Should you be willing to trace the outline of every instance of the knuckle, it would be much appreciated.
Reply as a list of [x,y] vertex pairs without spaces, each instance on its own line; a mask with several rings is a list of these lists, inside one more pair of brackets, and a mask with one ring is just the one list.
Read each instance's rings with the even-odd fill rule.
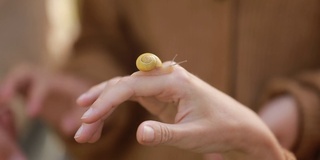
[[191,80],[189,72],[188,73],[185,69],[181,68],[179,68],[175,70],[173,75],[172,78],[176,81],[174,82],[179,82],[179,84],[183,84],[183,85],[191,83]]
[[115,84],[128,85],[129,85],[131,78],[127,76],[120,78],[116,81],[115,80]]
[[88,92],[93,92],[98,89],[98,86],[94,86],[90,88]]
[[117,83],[118,83],[118,81],[122,78],[120,77],[116,77],[111,79],[107,82],[109,86],[110,85],[113,85]]
[[161,134],[160,136],[159,143],[163,144],[167,144],[171,142],[172,142],[173,138],[173,135],[170,129],[166,126],[160,126],[160,134]]
[[96,85],[90,88],[89,91],[90,92],[94,92],[100,90],[101,86],[104,88],[106,85],[106,83],[102,83],[101,85]]

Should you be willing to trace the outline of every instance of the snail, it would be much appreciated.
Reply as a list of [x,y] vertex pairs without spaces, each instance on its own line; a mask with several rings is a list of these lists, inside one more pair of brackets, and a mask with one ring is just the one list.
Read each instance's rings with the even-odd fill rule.
[[177,65],[186,62],[186,59],[185,61],[177,62],[179,63],[174,62],[174,58],[175,59],[177,55],[173,58],[170,65],[169,66],[165,66],[163,67],[162,63],[159,57],[158,58],[155,54],[149,53],[143,53],[137,58],[136,63],[137,68],[141,71],[146,72],[156,69],[161,69],[165,72],[168,73],[172,72],[174,64],[175,65]]
[[154,69],[162,67],[162,63],[160,59],[155,55],[151,53],[144,53],[142,54],[137,58],[136,63],[137,68],[141,71],[150,71]]

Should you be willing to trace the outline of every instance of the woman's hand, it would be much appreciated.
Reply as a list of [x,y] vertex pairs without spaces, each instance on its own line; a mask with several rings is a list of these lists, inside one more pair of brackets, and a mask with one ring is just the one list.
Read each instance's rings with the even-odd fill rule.
[[82,93],[89,88],[90,84],[88,82],[77,79],[74,77],[61,74],[56,74],[37,66],[27,65],[24,64],[13,69],[2,81],[0,85],[0,105],[4,105],[9,104],[13,100],[15,96],[23,96],[25,101],[27,114],[31,117],[40,117],[46,122],[60,131],[64,134],[69,135],[73,135],[81,123],[80,119],[81,115],[87,110],[84,108],[80,108],[75,102],[76,98]]
[[280,144],[284,147],[288,149],[292,149],[293,148],[298,136],[299,124],[299,119],[298,104],[292,95],[281,95],[272,99],[268,102],[262,106],[261,110],[259,111],[259,115],[261,118],[266,124],[274,134],[277,138]]
[[13,113],[11,111],[8,107],[9,106],[0,106],[0,159],[3,160],[25,160],[26,158],[17,144],[16,130],[15,130]]
[[273,159],[275,160],[283,158],[280,147],[275,138],[256,114],[230,97],[211,86],[185,70],[176,64],[170,74],[164,74],[158,70],[154,70],[149,72],[137,72],[130,76],[115,78],[100,84],[92,88],[76,100],[82,106],[90,106],[89,110],[82,116],[83,123],[75,137],[76,141],[81,143],[88,142],[94,142],[98,140],[101,133],[102,123],[122,102],[129,100],[137,101],[151,113],[159,117],[162,122],[154,121],[145,121],[138,127],[137,134],[137,140],[144,145],[154,145],[165,144],[202,153],[221,153],[225,159]]

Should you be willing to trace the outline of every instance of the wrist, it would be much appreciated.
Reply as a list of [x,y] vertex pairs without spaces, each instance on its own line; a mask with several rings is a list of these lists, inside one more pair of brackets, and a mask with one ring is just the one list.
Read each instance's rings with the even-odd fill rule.
[[241,134],[239,140],[234,141],[234,149],[231,150],[222,154],[225,160],[257,160],[255,159],[264,160],[271,160],[269,159],[278,160],[283,160],[284,156],[282,148],[272,133],[262,121],[258,118],[255,120],[249,120],[243,123],[247,125],[241,127]]
[[257,133],[257,137],[253,138],[251,143],[249,143],[250,145],[251,146],[247,145],[246,151],[250,156],[247,158],[245,159],[250,159],[271,160],[269,159],[276,160],[282,160],[285,158],[284,157],[281,145],[278,142],[273,134],[265,127],[264,128],[265,131],[262,131],[260,135],[258,134]]

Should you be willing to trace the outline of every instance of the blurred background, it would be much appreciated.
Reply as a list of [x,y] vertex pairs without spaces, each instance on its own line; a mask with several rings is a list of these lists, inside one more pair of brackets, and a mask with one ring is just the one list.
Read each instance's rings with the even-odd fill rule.
[[[15,65],[19,63],[29,62],[37,64],[43,64],[48,67],[58,67],[63,61],[69,51],[70,46],[73,42],[78,32],[77,13],[76,8],[77,4],[76,0],[16,0],[0,0],[0,79]],[[20,144],[30,160],[68,159],[62,144],[54,134],[40,122],[35,120],[31,122],[23,115],[24,108],[19,97],[13,104],[16,116],[19,136]]]

